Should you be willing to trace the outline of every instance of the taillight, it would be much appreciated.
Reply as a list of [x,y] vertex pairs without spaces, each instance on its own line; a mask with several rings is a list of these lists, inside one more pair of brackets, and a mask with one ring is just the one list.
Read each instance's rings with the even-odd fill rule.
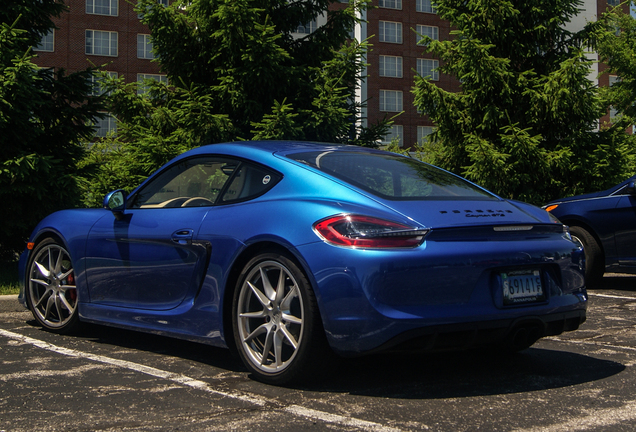
[[412,248],[420,245],[429,229],[417,229],[401,224],[377,218],[358,215],[337,215],[321,220],[314,224],[314,230],[320,237],[329,243],[340,246],[371,248]]
[[552,223],[559,224],[563,226],[563,232],[567,235],[565,236],[571,240],[571,239],[569,231],[569,227],[561,222],[557,217],[553,215],[550,211],[557,207],[558,207],[558,205],[555,205],[548,207],[545,209],[548,213],[550,219]]

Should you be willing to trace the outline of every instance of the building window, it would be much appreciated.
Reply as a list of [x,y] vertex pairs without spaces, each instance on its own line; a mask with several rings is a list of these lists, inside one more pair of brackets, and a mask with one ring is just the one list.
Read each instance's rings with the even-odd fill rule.
[[393,140],[397,140],[399,146],[402,147],[404,143],[403,138],[403,125],[392,125],[382,141],[380,142],[385,145],[390,144]]
[[437,70],[439,66],[439,61],[430,59],[417,59],[417,73],[422,77],[427,78],[433,81],[439,81],[439,74]]
[[379,55],[379,76],[386,77],[403,78],[403,61],[402,57],[393,56],[389,56]]
[[433,40],[439,40],[439,28],[434,26],[420,25],[416,25],[416,41],[419,45],[423,38],[423,36],[428,37]]
[[[105,94],[111,94],[104,89],[103,82],[104,78],[100,72],[94,72],[90,79],[90,83],[92,87],[91,96],[99,96]],[[117,72],[106,72],[110,77],[117,78]]]
[[420,145],[424,144],[424,143],[428,142],[428,136],[432,134],[434,130],[433,131],[433,127],[427,126],[418,126],[417,129],[417,144]]
[[112,115],[108,113],[104,117],[103,119],[97,119],[95,126],[95,137],[106,137],[112,133],[116,133],[117,128],[116,125],[116,119]]
[[137,34],[137,57],[141,59],[153,59],[154,57],[152,50],[153,46],[151,40],[151,36],[146,34]]
[[418,12],[431,13],[436,13],[435,5],[433,1],[431,0],[416,0],[416,11]]
[[118,0],[86,0],[86,13],[89,14],[107,15],[112,16],[118,16]]
[[117,44],[118,36],[117,32],[108,32],[102,31],[86,30],[85,35],[85,53],[87,54],[109,56],[118,56]]
[[611,105],[609,111],[610,121],[613,122],[618,119],[617,118],[621,116],[617,109],[612,106]]
[[619,5],[621,2],[621,0],[607,0],[607,4],[614,7]]
[[[169,0],[158,0],[158,3],[163,6],[165,7],[169,6]],[[144,15],[143,13],[138,13],[138,15],[137,15],[140,20],[143,19]],[[137,7],[139,7],[139,2],[137,2]]]
[[402,0],[379,0],[379,7],[384,8],[396,9],[401,10],[402,8]]
[[402,43],[402,23],[396,22],[383,21],[379,21],[379,38],[380,42],[398,43]]
[[313,20],[308,23],[304,24],[299,24],[296,31],[298,33],[306,34],[310,34],[317,30],[317,21]]
[[54,31],[52,28],[52,30],[41,38],[40,42],[37,46],[33,48],[35,52],[36,51],[53,52],[54,50]]
[[380,90],[380,111],[395,112],[399,112],[403,111],[403,95],[402,91],[386,90]]
[[[616,108],[612,106],[610,106],[609,111],[610,121],[613,122],[615,121],[622,116]],[[611,86],[621,81],[620,77],[616,75],[609,75],[609,86]]]
[[145,81],[148,80],[152,80],[167,84],[168,80],[166,75],[154,74],[137,74],[137,84],[138,82],[137,93],[140,94],[145,94],[149,91],[149,87]]

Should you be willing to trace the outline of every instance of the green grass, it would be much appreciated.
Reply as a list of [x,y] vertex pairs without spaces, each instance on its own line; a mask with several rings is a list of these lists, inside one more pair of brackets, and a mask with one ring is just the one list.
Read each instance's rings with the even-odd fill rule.
[[0,261],[0,295],[17,294],[19,293],[18,276],[18,261],[12,262]]

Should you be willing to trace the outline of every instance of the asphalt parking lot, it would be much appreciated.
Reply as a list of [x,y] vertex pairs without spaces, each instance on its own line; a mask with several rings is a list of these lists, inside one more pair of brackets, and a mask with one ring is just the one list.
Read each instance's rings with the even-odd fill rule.
[[284,431],[312,430],[437,431],[632,431],[636,425],[636,371],[636,276],[608,275],[602,288],[591,291],[587,322],[578,331],[545,339],[522,353],[506,357],[483,351],[424,355],[376,356],[344,360],[326,380],[309,387],[295,388],[274,387],[255,382],[228,351],[184,341],[98,326],[87,326],[79,335],[61,336],[45,332],[11,298],[0,299],[0,431],[208,431],[219,430]]

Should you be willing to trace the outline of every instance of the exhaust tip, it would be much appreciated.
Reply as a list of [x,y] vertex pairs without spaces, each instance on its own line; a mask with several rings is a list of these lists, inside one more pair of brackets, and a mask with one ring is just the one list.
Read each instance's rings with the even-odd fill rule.
[[546,334],[545,333],[544,327],[536,323],[521,323],[514,327],[511,331],[507,341],[507,344],[511,351],[516,352],[521,351],[530,347]]

